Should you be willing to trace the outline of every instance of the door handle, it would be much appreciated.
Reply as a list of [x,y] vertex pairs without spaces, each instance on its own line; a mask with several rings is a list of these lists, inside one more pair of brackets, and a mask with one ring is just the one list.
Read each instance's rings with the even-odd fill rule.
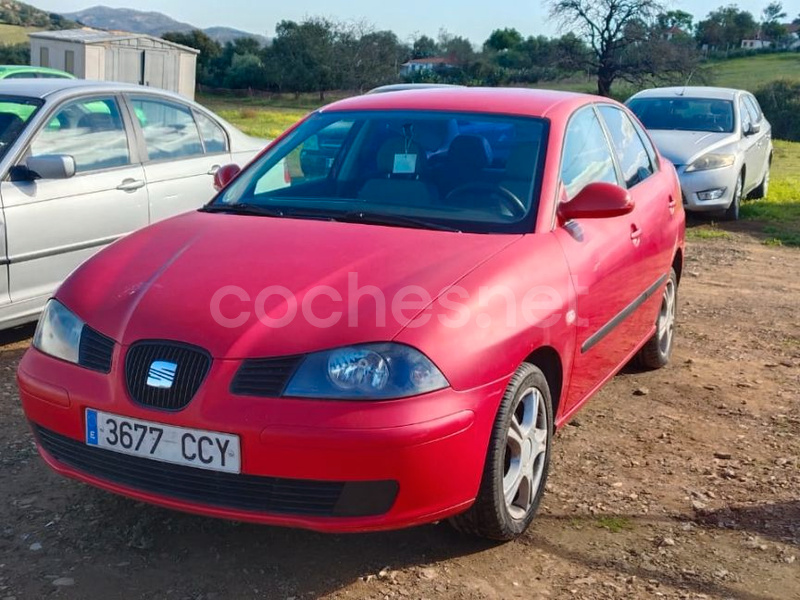
[[670,194],[669,197],[668,204],[668,208],[670,212],[671,216],[672,214],[673,216],[677,206],[677,202],[673,195]]
[[631,226],[631,231],[630,236],[632,241],[635,245],[639,245],[642,234],[642,230],[637,225],[633,224]]
[[128,179],[123,180],[121,184],[117,186],[117,190],[128,192],[132,192],[137,190],[145,186],[145,181],[130,178],[126,178]]
[[220,165],[216,164],[211,167],[207,173],[209,175],[214,176],[218,172],[221,167]]

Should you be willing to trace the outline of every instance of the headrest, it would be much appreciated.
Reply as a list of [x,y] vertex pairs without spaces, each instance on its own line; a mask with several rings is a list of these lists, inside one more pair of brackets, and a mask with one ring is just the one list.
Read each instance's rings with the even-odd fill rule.
[[532,179],[533,174],[538,160],[539,144],[532,142],[523,142],[515,145],[512,149],[506,164],[505,173],[505,178],[527,180]]
[[0,137],[9,137],[21,129],[24,124],[23,120],[18,115],[11,113],[0,113]]
[[116,119],[110,115],[99,113],[91,113],[81,117],[78,123],[78,128],[88,128],[95,132],[106,131],[111,131],[117,129]]
[[451,143],[447,155],[448,163],[455,165],[462,169],[469,170],[480,170],[489,166],[492,162],[492,153],[491,148],[487,140],[481,136],[475,135],[458,135]]
[[[405,139],[400,137],[395,137],[387,140],[380,146],[377,155],[377,166],[379,171],[384,174],[393,174],[396,172],[395,167],[395,160],[398,155],[408,154],[416,156],[413,173],[420,173],[427,156],[418,143],[412,142],[407,145]],[[412,174],[403,170],[402,174]]]

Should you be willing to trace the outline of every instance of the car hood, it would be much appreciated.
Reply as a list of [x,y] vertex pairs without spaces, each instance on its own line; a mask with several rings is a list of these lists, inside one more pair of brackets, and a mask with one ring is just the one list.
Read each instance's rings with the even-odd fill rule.
[[[522,236],[466,234],[335,222],[193,212],[169,219],[123,238],[85,263],[67,279],[56,297],[94,328],[125,346],[142,339],[176,340],[206,348],[215,358],[236,358],[289,355],[356,343],[393,339],[424,306],[415,290],[434,297]],[[409,294],[403,299],[419,306],[397,311],[403,290]],[[260,304],[273,326],[260,322],[257,309]],[[338,312],[342,316],[334,323],[327,320]],[[296,317],[284,319],[292,310],[296,306]],[[311,306],[311,319],[303,314]],[[229,320],[244,319],[235,325]]]
[[730,133],[701,132],[670,130],[648,130],[651,136],[662,155],[676,165],[686,165],[703,155],[735,142],[737,135]]

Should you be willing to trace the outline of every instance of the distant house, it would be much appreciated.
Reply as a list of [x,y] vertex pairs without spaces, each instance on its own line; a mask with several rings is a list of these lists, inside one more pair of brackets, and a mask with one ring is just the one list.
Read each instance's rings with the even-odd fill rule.
[[151,35],[90,29],[75,29],[59,31],[46,31],[29,34],[31,45],[31,65],[61,69],[83,79],[131,83],[160,88],[179,93],[189,98],[194,98],[197,50],[161,39]]
[[412,59],[401,65],[400,76],[408,76],[417,73],[435,70],[439,68],[449,68],[455,66],[455,62],[451,59],[443,57],[428,57],[426,58]]
[[763,49],[771,47],[772,42],[768,40],[754,39],[746,39],[741,41],[741,48],[746,49],[750,49],[754,50]]
[[670,41],[676,38],[688,37],[689,35],[686,31],[681,28],[677,26],[673,26],[668,29],[661,34],[662,39]]

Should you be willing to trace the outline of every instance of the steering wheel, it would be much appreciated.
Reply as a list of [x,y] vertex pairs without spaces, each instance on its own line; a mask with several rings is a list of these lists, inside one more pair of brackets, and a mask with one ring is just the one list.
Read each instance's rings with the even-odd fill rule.
[[518,218],[524,216],[527,211],[527,208],[520,198],[506,188],[500,185],[484,182],[472,182],[460,186],[451,191],[446,197],[445,202],[455,204],[454,199],[465,197],[485,194],[499,198],[505,208],[511,212],[513,216]]

